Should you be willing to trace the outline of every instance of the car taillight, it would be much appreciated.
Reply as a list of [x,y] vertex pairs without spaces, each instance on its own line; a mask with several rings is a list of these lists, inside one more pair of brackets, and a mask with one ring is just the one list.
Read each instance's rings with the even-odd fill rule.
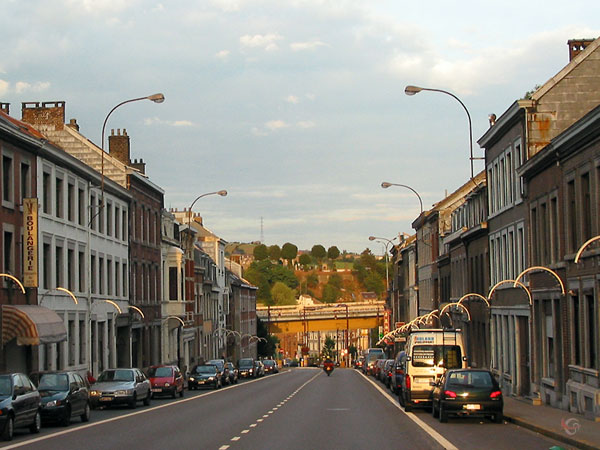
[[495,391],[490,394],[490,398],[495,399],[500,398],[502,396],[502,392],[499,390],[497,391]]
[[411,383],[410,376],[406,376],[405,380],[406,388],[409,389],[411,388]]
[[457,396],[458,395],[454,392],[449,390],[445,390],[444,393],[445,397],[448,398],[456,398]]

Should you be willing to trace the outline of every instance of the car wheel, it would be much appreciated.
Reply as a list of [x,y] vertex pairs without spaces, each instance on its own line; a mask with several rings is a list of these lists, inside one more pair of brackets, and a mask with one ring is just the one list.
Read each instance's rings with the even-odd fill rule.
[[129,406],[131,409],[135,409],[137,405],[137,397],[136,393],[134,393],[132,398],[133,399],[129,401]]
[[9,441],[13,439],[14,429],[14,418],[11,416],[9,416],[5,424],[5,426],[2,435],[3,440]]
[[177,388],[175,387],[172,392],[171,396],[174,400],[176,398],[177,394]]
[[149,406],[151,401],[151,393],[152,392],[148,391],[147,396],[144,398],[143,403],[145,406]]
[[36,434],[40,432],[41,426],[41,416],[39,410],[38,410],[35,415],[33,423],[31,424],[29,429],[31,433],[35,433]]
[[83,414],[80,417],[81,421],[84,422],[88,422],[90,419],[90,405],[87,403],[86,403]]
[[441,423],[446,423],[448,420],[448,414],[445,410],[443,406],[440,401],[439,410],[439,419]]
[[503,415],[501,411],[500,413],[496,413],[494,416],[494,422],[499,424],[503,423]]
[[436,405],[434,401],[432,401],[432,405],[431,410],[433,418],[437,418],[439,413],[438,408],[437,410]]
[[183,398],[184,396],[184,388],[183,385],[179,394],[180,398]]
[[214,388],[216,391],[219,387],[219,385],[218,381],[215,381]]
[[61,426],[65,427],[70,425],[71,417],[71,410],[70,406],[65,407],[64,416],[61,418],[60,423]]

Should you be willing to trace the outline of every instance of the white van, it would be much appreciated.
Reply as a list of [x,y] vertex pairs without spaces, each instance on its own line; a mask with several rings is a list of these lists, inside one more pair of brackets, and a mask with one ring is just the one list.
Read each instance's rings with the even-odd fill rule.
[[447,369],[462,368],[467,368],[467,360],[461,330],[424,329],[412,331],[408,336],[406,345],[403,364],[405,372],[398,394],[400,403],[408,413],[415,406],[427,406],[431,405],[432,382],[439,378]]

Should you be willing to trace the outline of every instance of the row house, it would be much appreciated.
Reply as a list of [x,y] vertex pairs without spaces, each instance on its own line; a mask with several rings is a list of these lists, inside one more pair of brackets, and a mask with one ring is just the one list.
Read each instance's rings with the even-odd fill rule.
[[[101,175],[47,140],[45,136],[27,124],[3,115],[3,123],[15,125],[37,140],[35,151],[26,156],[6,145],[2,145],[4,193],[3,210],[12,209],[22,212],[30,211],[25,231],[14,222],[3,226],[4,264],[3,271],[23,280],[26,287],[28,308],[39,308],[44,313],[22,311],[18,314],[3,307],[3,320],[6,342],[5,369],[36,370],[70,369],[84,372],[88,370],[98,371],[106,367],[130,361],[131,348],[128,344],[128,328],[118,321],[119,309],[126,309],[128,279],[122,275],[128,271],[128,245],[126,233],[108,233],[107,217],[97,206],[96,199],[100,192]],[[64,333],[59,341],[41,337],[9,336],[9,330],[23,329],[22,324],[10,323],[17,320],[36,322],[36,315],[58,316]],[[105,198],[123,212],[113,224],[117,230],[127,229],[127,214],[130,194],[116,183],[107,182],[104,191]],[[27,345],[14,353],[14,342]],[[24,268],[20,263],[23,253],[29,262]],[[37,324],[37,330],[43,330],[45,326]]]
[[[591,192],[594,180],[583,181],[573,178],[573,183],[552,190],[550,186],[560,178],[560,170],[554,168],[555,174],[546,173],[543,178],[536,177],[534,190],[540,199],[532,199],[528,191],[526,175],[531,160],[561,134],[580,120],[600,103],[600,40],[590,41],[569,41],[571,61],[561,71],[527,98],[514,102],[478,141],[485,151],[488,193],[488,228],[490,271],[490,285],[498,286],[491,300],[491,368],[497,373],[506,394],[540,396],[543,402],[562,407],[575,403],[566,395],[564,381],[568,378],[569,354],[564,351],[574,336],[558,326],[558,316],[567,317],[567,302],[559,283],[546,273],[533,273],[521,280],[525,285],[514,287],[510,280],[515,279],[525,269],[539,265],[553,271],[561,281],[566,279],[568,266],[564,257],[574,250],[582,236],[593,233],[591,229],[575,238],[567,233],[575,233],[574,225],[566,229],[559,225],[560,197],[562,190],[571,190],[575,202],[581,200],[581,192]],[[532,312],[544,311],[543,327],[537,324]],[[546,340],[541,344],[537,339],[540,328],[547,330]],[[540,356],[550,362],[551,368],[538,367]],[[579,220],[567,209],[564,215],[574,221]],[[578,295],[575,304],[578,309],[583,303]],[[585,317],[577,311],[576,317]],[[540,376],[545,373],[553,376]]]
[[229,313],[226,318],[226,326],[228,330],[235,330],[240,334],[232,333],[227,334],[227,355],[233,361],[237,361],[242,358],[252,357],[257,358],[257,347],[258,341],[250,338],[257,335],[256,296],[257,287],[252,285],[242,277],[242,270],[240,265],[227,259],[227,283],[230,292],[229,301]]
[[[161,315],[161,245],[160,234],[161,216],[164,200],[164,191],[149,180],[145,175],[145,166],[142,160],[132,162],[130,158],[130,140],[125,130],[110,134],[108,154],[95,145],[79,132],[79,126],[74,118],[65,125],[65,102],[48,102],[44,103],[22,103],[22,121],[29,123],[51,141],[101,174],[100,190],[91,197],[96,212],[92,217],[92,227],[97,227],[99,233],[109,237],[126,242],[128,266],[119,261],[98,255],[95,264],[106,269],[106,273],[112,273],[118,269],[120,278],[127,277],[127,292],[123,295],[134,308],[135,313],[117,318],[118,326],[129,329],[129,333],[121,333],[116,336],[117,346],[131,354],[131,359],[124,357],[119,361],[138,367],[145,367],[160,362],[160,342],[163,323]],[[130,193],[130,201],[126,208],[113,202],[105,194],[108,179],[117,183]],[[111,285],[107,285],[105,294],[115,289]]]

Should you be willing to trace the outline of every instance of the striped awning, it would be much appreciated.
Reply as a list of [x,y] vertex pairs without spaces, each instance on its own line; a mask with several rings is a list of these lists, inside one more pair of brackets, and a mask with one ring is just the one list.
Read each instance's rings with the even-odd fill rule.
[[34,305],[2,305],[2,341],[3,345],[16,338],[18,345],[35,345],[60,342],[66,340],[67,334],[63,321],[54,311],[42,306]]

